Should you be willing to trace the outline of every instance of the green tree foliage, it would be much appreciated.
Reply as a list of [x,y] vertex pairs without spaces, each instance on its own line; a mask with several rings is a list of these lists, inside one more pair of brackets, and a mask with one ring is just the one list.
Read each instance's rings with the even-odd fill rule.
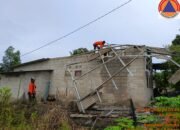
[[168,70],[166,70],[159,72],[155,73],[154,78],[156,82],[156,87],[161,89],[169,87],[169,85],[168,79],[170,72]]
[[5,52],[5,55],[3,57],[3,63],[0,64],[0,71],[3,72],[7,72],[12,71],[12,67],[20,64],[21,62],[20,55],[20,51],[15,51],[15,48],[11,46],[10,47],[9,46]]
[[86,48],[80,48],[76,49],[71,52],[70,53],[71,56],[76,55],[83,54],[88,52],[90,51]]
[[155,115],[151,114],[153,115],[142,115],[138,117],[138,122],[145,124],[146,123],[158,123],[159,121],[158,117],[159,118],[157,115]]
[[180,96],[176,96],[178,97],[170,97],[172,98],[166,97],[156,97],[155,100],[155,104],[154,105],[158,107],[169,107],[176,108],[180,108]]
[[172,42],[172,43],[174,46],[179,45],[180,45],[180,35],[176,35],[176,37]]

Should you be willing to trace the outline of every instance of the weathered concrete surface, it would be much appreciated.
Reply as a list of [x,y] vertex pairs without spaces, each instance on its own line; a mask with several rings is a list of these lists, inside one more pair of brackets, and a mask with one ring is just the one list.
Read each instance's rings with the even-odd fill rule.
[[14,74],[2,76],[1,74],[0,87],[7,87],[11,89],[12,91],[12,97],[15,99],[23,98],[27,98],[28,87],[31,77],[35,78],[35,83],[37,87],[36,91],[37,93],[37,97],[40,98],[44,95],[46,85],[49,80],[50,82],[50,78],[51,74],[52,73],[44,71],[46,72],[33,72]]
[[[36,77],[36,82],[38,90],[37,94],[39,98],[43,96],[45,86],[47,81],[51,81],[50,94],[53,95],[58,95],[60,100],[77,100],[77,95],[75,90],[73,87],[73,83],[71,77],[69,73],[66,69],[67,64],[73,63],[84,62],[78,64],[70,65],[69,69],[74,77],[75,78],[79,77],[74,75],[76,71],[81,71],[81,75],[85,73],[98,65],[103,64],[100,58],[91,61],[86,63],[88,55],[81,55],[79,56],[68,57],[60,58],[53,58],[49,60],[45,61],[41,63],[30,64],[23,66],[18,67],[14,69],[15,72],[22,71],[27,71],[50,70],[54,70],[51,72],[38,72],[22,74],[18,76],[14,76],[14,75],[7,77],[4,75],[1,76],[0,87],[4,86],[8,86],[12,88],[14,97],[17,97],[20,79],[21,79],[20,92],[22,96],[22,93],[27,93],[27,88],[29,81],[31,77]],[[132,98],[136,106],[145,106],[149,102],[151,97],[153,96],[152,89],[147,87],[147,84],[145,72],[146,68],[145,67],[145,57],[139,57],[128,67],[133,74],[133,76],[129,75],[125,68],[121,73],[114,77],[114,79],[119,89],[117,90],[114,88],[111,81],[108,82],[101,91],[102,97],[103,102],[109,104],[126,104],[128,99]],[[86,95],[92,91],[109,77],[103,65],[101,67],[93,71],[87,75],[77,81],[77,87],[81,97]],[[107,66],[111,74],[115,73],[118,70],[122,67],[122,65],[117,58],[111,62],[107,64]],[[131,48],[126,52],[122,52],[125,54],[123,55],[139,54],[139,50],[136,48]],[[126,64],[133,58],[121,58]]]

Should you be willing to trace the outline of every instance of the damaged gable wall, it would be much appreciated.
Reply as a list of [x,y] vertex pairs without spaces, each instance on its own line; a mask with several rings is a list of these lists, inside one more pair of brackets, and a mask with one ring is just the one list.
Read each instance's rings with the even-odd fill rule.
[[[136,106],[143,106],[147,105],[150,100],[153,96],[153,92],[152,87],[147,85],[146,64],[146,57],[142,56],[138,58],[128,67],[133,74],[133,76],[130,76],[126,69],[125,69],[120,73],[113,78],[116,84],[117,84],[118,89],[117,91],[113,85],[111,80],[106,83],[103,88],[104,89],[100,90],[103,103],[110,104],[108,105],[117,104],[121,104],[125,105],[129,103],[129,99],[131,98],[133,99]],[[109,78],[109,76],[104,66],[101,67],[93,71],[79,80],[77,80],[77,87],[80,92],[80,96],[83,97],[96,88],[103,82],[107,79]],[[81,71],[82,73],[83,74],[97,66],[101,64],[103,64],[102,63],[101,59],[97,59],[87,63],[83,63],[72,65],[69,68],[72,74],[76,78],[74,79],[79,78],[75,76],[75,71]],[[108,68],[111,74],[113,74],[123,67],[123,65],[119,62],[118,57],[107,64],[107,68]],[[135,57],[131,55],[133,55],[139,54],[138,50],[133,48],[132,50],[128,50],[125,55],[130,55],[132,56],[130,57],[122,57],[122,59],[125,63],[126,64]],[[70,82],[69,86],[73,86],[72,80],[67,71],[66,79],[69,84]],[[134,52],[132,51],[137,50]],[[105,59],[108,60],[108,58]]]
[[[62,100],[68,98],[71,100],[77,100],[76,97],[77,96],[74,88],[72,79],[69,73],[66,69],[66,65],[73,63],[81,62],[83,63],[76,64],[69,66],[69,69],[74,78],[78,78],[81,75],[92,69],[98,65],[102,64],[101,58],[87,62],[87,55],[81,55],[79,56],[75,56],[60,58],[56,58],[50,59],[44,62],[42,62],[21,66],[14,69],[15,72],[24,71],[34,71],[43,70],[42,72],[26,72],[26,74],[22,74],[18,77],[12,75],[9,79],[4,75],[1,76],[2,78],[0,82],[0,87],[5,86],[3,85],[9,86],[13,88],[14,98],[16,98],[17,92],[18,87],[19,89],[19,77],[20,77],[23,82],[21,86],[24,90],[21,92],[27,93],[27,88],[29,81],[31,77],[36,77],[36,82],[38,90],[38,96],[39,98],[44,95],[44,91],[46,84],[46,82],[50,81],[51,85],[49,94],[54,95],[58,94]],[[125,68],[121,73],[114,77],[116,83],[118,88],[118,90],[115,89],[113,85],[111,80],[106,84],[102,90],[100,90],[102,97],[103,103],[110,104],[121,104],[126,105],[128,98],[132,98],[136,106],[145,106],[150,100],[153,95],[152,88],[148,88],[147,83],[146,72],[146,61],[144,55],[138,58],[128,67],[133,74],[133,76],[129,75]],[[77,87],[81,97],[86,95],[93,90],[109,77],[106,71],[104,66],[101,67],[92,72],[81,79],[77,81]],[[117,58],[108,63],[107,66],[111,74],[112,74],[121,68],[122,65]],[[122,57],[122,59],[126,64],[134,57]],[[126,55],[127,55],[136,54],[133,50],[129,50],[129,54],[126,51]],[[53,70],[50,72],[46,72],[45,70]],[[139,53],[136,48],[137,53]]]

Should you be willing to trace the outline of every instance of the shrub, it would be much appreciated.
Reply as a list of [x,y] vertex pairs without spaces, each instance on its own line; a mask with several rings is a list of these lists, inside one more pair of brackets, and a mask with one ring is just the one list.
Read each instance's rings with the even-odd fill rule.
[[0,89],[0,126],[5,126],[3,125],[10,126],[11,122],[12,124],[13,118],[13,114],[12,109],[10,105],[11,91],[9,88],[5,87],[4,87]]
[[110,126],[109,126],[103,130],[116,130],[129,129],[133,129],[134,128],[133,124],[133,120],[125,117],[121,117],[123,118],[119,118],[115,120],[115,123],[118,125]]
[[8,88],[8,87],[4,87],[0,89],[0,105],[1,107],[6,106],[10,104],[10,99],[12,94],[11,93],[11,89]]
[[6,128],[10,129],[14,129],[16,128],[18,129],[27,128],[28,126],[26,122],[26,119],[24,115],[24,110],[22,109],[20,110],[16,110],[13,105],[10,101],[12,93],[11,95],[11,89],[7,88],[9,87],[4,87],[0,89],[0,124],[1,128],[8,129]]
[[158,107],[180,107],[180,96],[176,97],[170,97],[172,98],[166,97],[156,97],[155,100],[155,104],[154,105]]
[[143,123],[156,123],[160,121],[159,117],[156,115],[143,115],[139,117],[138,118],[138,122]]

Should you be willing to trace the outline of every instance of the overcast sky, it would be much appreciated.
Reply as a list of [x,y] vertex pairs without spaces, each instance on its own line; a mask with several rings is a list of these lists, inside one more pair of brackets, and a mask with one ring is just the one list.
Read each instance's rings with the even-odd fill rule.
[[[67,33],[106,13],[112,9],[125,2],[127,0],[0,0],[0,60],[4,54],[4,52],[10,45],[19,50],[23,54],[39,47]],[[162,46],[170,43],[175,38],[176,34],[180,34],[180,21],[179,16],[172,19],[167,19],[160,16],[158,10],[158,5],[161,0],[132,0],[132,2],[115,12],[82,30],[64,39],[42,49],[31,54],[25,56],[20,59],[24,62],[41,58],[67,56],[71,50],[81,47],[92,49],[93,42],[97,40],[104,40],[110,43],[117,44],[143,44],[145,45],[162,47]]]

